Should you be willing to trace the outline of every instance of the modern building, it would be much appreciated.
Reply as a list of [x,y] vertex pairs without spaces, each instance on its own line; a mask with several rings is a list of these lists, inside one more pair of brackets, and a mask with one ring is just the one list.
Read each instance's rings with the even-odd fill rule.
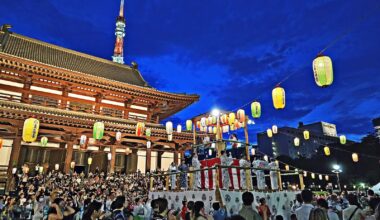
[[[268,137],[267,132],[262,132],[257,134],[258,142],[258,148],[262,151],[266,153],[275,157],[282,155],[286,155],[292,158],[303,157],[310,158],[317,153],[316,150],[322,145],[327,145],[333,143],[338,143],[339,141],[337,134],[336,125],[324,122],[318,122],[310,124],[305,125],[301,122],[297,128],[287,127],[282,127],[278,128],[277,134],[273,134],[272,138]],[[304,134],[303,134],[305,130],[309,131],[310,138],[307,140],[304,139]],[[295,146],[295,138],[298,138],[299,142],[299,146]]]
[[372,120],[373,125],[375,130],[375,134],[378,139],[380,139],[380,117],[378,118],[376,118]]
[[[168,138],[165,127],[159,122],[199,100],[199,95],[178,94],[160,91],[149,86],[140,73],[136,64],[124,65],[123,54],[123,42],[125,23],[122,0],[119,15],[116,22],[116,42],[113,58],[114,62],[34,39],[12,32],[9,25],[2,25],[0,32],[0,138],[3,144],[0,150],[0,165],[6,166],[10,177],[14,168],[18,169],[26,163],[32,171],[38,165],[43,166],[44,170],[57,168],[68,173],[71,169],[90,170],[97,168],[101,170],[135,172],[138,168],[142,172],[160,167],[173,161],[177,163],[181,155],[193,142],[193,132],[173,132],[172,138]],[[40,128],[37,141],[30,143],[23,142],[22,135],[24,121],[32,116],[40,121]],[[104,122],[105,128],[104,137],[100,140],[91,140],[93,126],[96,121]],[[151,130],[151,134],[136,135],[137,122],[142,122]],[[80,140],[83,135],[90,139],[84,148],[80,147]],[[48,138],[47,146],[41,147],[40,140],[43,136]],[[90,157],[92,166],[88,165]],[[115,136],[121,133],[121,137]]]

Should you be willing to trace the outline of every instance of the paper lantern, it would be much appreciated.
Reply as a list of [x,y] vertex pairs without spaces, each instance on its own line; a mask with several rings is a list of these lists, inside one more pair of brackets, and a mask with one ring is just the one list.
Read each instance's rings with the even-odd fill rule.
[[89,145],[94,144],[95,144],[96,140],[93,138],[89,138],[88,144],[91,144]]
[[173,137],[172,133],[171,135],[170,133],[168,136],[168,141],[172,141]]
[[120,142],[122,137],[122,133],[120,132],[116,132],[116,133],[115,137],[116,141]]
[[273,136],[272,130],[271,129],[267,129],[267,136],[270,138],[274,137]]
[[191,120],[187,120],[186,123],[186,129],[187,131],[191,131],[192,129],[192,121]]
[[151,135],[151,129],[150,128],[146,128],[145,132],[146,136],[146,137],[150,137]]
[[251,155],[254,156],[255,154],[255,148],[252,148],[251,151]]
[[315,175],[316,174],[312,173],[311,174],[312,179],[315,179]]
[[91,165],[93,160],[92,157],[89,157],[87,163],[88,161],[88,165]]
[[179,123],[179,125],[177,125],[177,132],[180,133],[182,132],[182,127]]
[[236,129],[238,129],[242,126],[241,125],[238,120],[239,119],[235,119],[234,125]]
[[213,127],[213,133],[216,134],[217,132],[217,128],[215,127]]
[[305,130],[303,133],[304,139],[307,140],[310,138],[310,134],[308,130]]
[[217,117],[216,116],[212,116],[212,124],[217,124]]
[[43,173],[43,168],[44,170],[43,166],[40,166],[39,169],[39,173]]
[[313,60],[313,69],[315,81],[318,86],[322,87],[326,87],[332,84],[333,82],[333,71],[332,62],[329,56],[319,56]]
[[268,162],[269,160],[268,156],[266,155],[262,158],[264,158],[264,160]]
[[109,161],[112,160],[112,155],[113,154],[109,153],[107,154],[107,158]]
[[229,124],[228,118],[227,114],[223,114],[220,119],[221,123],[224,124]]
[[231,125],[230,126],[230,131],[232,131],[236,130],[236,128],[234,124],[233,124]]
[[40,143],[42,147],[46,147],[48,142],[48,138],[44,136],[44,137],[41,138]]
[[75,161],[72,161],[70,164],[71,169],[74,169],[76,164],[75,165]]
[[209,149],[208,153],[210,157],[211,156],[213,156],[211,155],[213,154],[212,149]]
[[231,124],[232,126],[235,122],[235,118],[236,120],[235,115],[235,113],[230,113],[228,118],[230,126]]
[[145,128],[145,124],[142,122],[138,122],[136,125],[136,133],[135,131],[136,136],[143,136]]
[[82,146],[84,146],[86,144],[87,140],[87,136],[85,135],[81,135],[79,144]]
[[201,126],[203,127],[207,126],[206,119],[205,117],[202,117],[200,123],[201,121]]
[[354,162],[358,162],[359,160],[358,154],[357,153],[353,153],[352,156],[353,163]]
[[24,142],[32,142],[36,141],[38,135],[39,129],[39,124],[40,126],[39,120],[38,120],[34,118],[29,118],[25,120],[23,128],[22,138]]
[[150,149],[151,147],[151,141],[147,141],[147,149]]
[[211,127],[208,127],[208,133],[213,133],[213,127],[209,126]]
[[55,170],[58,171],[59,169],[59,164],[55,164]]
[[196,122],[196,126],[199,130],[201,127],[201,122],[199,121]]
[[346,136],[344,135],[340,135],[339,140],[340,138],[340,144],[346,144]]
[[0,150],[2,148],[3,144],[3,140],[4,139],[0,138]]
[[252,102],[251,105],[251,109],[252,117],[255,118],[259,118],[261,115],[261,104],[259,102],[255,101],[256,102]]
[[329,181],[329,176],[327,175],[325,175],[325,180],[328,181]]
[[275,109],[284,109],[285,107],[285,90],[281,87],[277,86],[272,90],[272,94],[273,104]]
[[229,127],[230,126],[226,125],[222,127],[223,133],[228,133],[229,131]]
[[300,144],[300,139],[297,137],[295,137],[294,140],[294,146],[298,147]]
[[327,146],[324,147],[324,152],[326,156],[330,156],[330,148]]
[[273,134],[277,134],[278,132],[278,127],[275,125],[273,125],[272,128],[272,132]]
[[290,169],[289,165],[285,165],[285,170],[287,171],[291,170]]
[[95,124],[94,122],[93,131],[93,137],[94,139],[99,140],[103,138],[104,132],[104,123],[100,122],[96,122]]
[[319,180],[323,180],[323,177],[320,173],[319,176]]
[[166,123],[166,133],[169,135],[173,133],[173,123],[169,121],[167,122]]
[[303,171],[303,176],[306,177],[307,177],[307,171]]
[[237,118],[240,123],[246,122],[245,121],[245,111],[243,109],[239,109],[237,112]]

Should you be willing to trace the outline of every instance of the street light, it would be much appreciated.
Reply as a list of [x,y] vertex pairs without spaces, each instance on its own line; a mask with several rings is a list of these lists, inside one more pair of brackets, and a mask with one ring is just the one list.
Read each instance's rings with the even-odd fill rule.
[[218,109],[213,109],[211,113],[212,115],[216,117],[220,116],[220,110]]
[[334,163],[332,172],[336,174],[337,176],[337,183],[339,191],[341,192],[341,188],[339,174],[342,173],[342,169],[341,168],[338,164],[335,164]]

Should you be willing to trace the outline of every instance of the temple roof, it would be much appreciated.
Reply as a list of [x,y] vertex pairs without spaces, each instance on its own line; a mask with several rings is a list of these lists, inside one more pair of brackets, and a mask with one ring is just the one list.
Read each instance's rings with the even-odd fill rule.
[[73,71],[85,73],[121,82],[139,86],[148,87],[147,83],[143,78],[138,70],[126,65],[116,63],[111,61],[75,51],[27,37],[8,31],[4,32],[0,30],[0,52],[14,56],[38,62]]

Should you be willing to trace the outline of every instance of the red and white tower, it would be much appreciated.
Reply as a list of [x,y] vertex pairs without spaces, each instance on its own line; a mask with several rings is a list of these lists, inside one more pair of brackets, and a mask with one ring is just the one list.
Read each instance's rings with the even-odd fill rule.
[[114,55],[112,56],[113,62],[124,64],[123,49],[124,38],[125,34],[125,30],[126,24],[124,16],[124,0],[121,0],[119,15],[117,18],[115,31],[116,39],[114,51]]

